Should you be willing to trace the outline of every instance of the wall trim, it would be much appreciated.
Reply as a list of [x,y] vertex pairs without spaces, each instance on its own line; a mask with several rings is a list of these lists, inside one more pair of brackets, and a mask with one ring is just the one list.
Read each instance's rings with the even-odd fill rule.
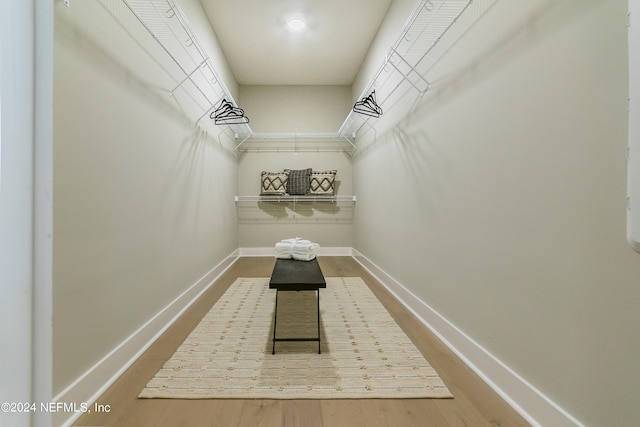
[[[274,247],[246,247],[244,248],[239,248],[239,256],[246,257],[252,257],[254,256],[259,257],[268,256],[275,257],[275,251]],[[323,247],[321,246],[316,254],[319,256],[352,256],[352,247]]]
[[[216,266],[203,276],[131,335],[55,397],[53,401],[58,402],[75,403],[78,407],[82,402],[90,405],[100,397],[120,376],[127,369],[210,287],[238,258],[240,251],[236,249]],[[71,413],[59,412],[54,414],[53,425],[70,426],[82,413]]]
[[460,358],[511,406],[533,426],[556,426],[585,427],[580,422],[524,379],[432,308],[421,300],[410,291],[356,249],[352,249],[353,258],[371,274],[448,347]]

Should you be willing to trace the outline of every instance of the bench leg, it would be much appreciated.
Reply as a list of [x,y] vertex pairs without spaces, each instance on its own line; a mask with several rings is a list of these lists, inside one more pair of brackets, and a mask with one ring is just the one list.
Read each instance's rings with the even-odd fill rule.
[[[318,341],[318,354],[321,354],[320,316],[320,305],[319,298],[320,294],[319,290],[320,289],[316,290],[317,310],[317,339],[311,338],[282,338],[278,341]],[[275,306],[274,311],[273,333],[272,346],[272,354],[275,354],[275,344],[278,340],[276,337],[277,324],[277,320],[278,300],[279,290],[276,290]]]
[[278,296],[279,291],[277,289],[276,292],[275,308],[274,313],[274,328],[273,337],[272,350],[272,354],[275,354],[276,331],[277,314]]
[[319,297],[320,293],[318,289],[317,292],[317,318],[318,346],[318,354],[321,354],[320,331],[320,306]]

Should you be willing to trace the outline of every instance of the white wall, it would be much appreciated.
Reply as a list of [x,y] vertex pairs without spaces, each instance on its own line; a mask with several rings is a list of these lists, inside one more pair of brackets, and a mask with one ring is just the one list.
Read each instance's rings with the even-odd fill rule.
[[54,393],[58,393],[78,378],[238,247],[235,207],[233,201],[236,186],[237,160],[225,133],[218,139],[198,130],[167,94],[174,83],[149,56],[105,11],[98,2],[72,2],[71,9],[56,3],[55,30],[54,134],[55,143],[54,196]]
[[[282,135],[283,139],[270,139],[242,144],[238,173],[238,195],[258,195],[260,191],[260,175],[262,171],[276,172],[285,169],[300,169],[311,168],[316,171],[337,170],[336,181],[336,195],[353,195],[351,158],[344,150],[353,148],[343,140],[305,140],[303,135],[316,134],[336,134],[351,107],[351,88],[347,86],[240,86],[240,104],[251,121],[252,130],[258,134],[274,133]],[[241,248],[273,247],[274,243],[283,239],[298,236],[318,242],[322,247],[352,247],[352,237],[353,203],[291,203],[246,202],[238,204],[239,240]],[[295,135],[302,135],[301,140],[297,140]]]
[[251,86],[244,85],[239,88],[240,97],[238,102],[251,120],[250,124],[254,133],[336,133],[352,107],[350,86]]
[[636,396],[640,374],[637,361],[640,345],[637,338],[640,258],[625,242],[625,225],[627,117],[627,2],[623,0],[579,0],[515,2],[499,1],[473,2],[481,21],[456,33],[430,77],[433,85],[414,114],[379,122],[377,138],[363,137],[354,161],[354,188],[359,200],[354,220],[354,247],[562,408],[587,425],[636,425],[640,417]]

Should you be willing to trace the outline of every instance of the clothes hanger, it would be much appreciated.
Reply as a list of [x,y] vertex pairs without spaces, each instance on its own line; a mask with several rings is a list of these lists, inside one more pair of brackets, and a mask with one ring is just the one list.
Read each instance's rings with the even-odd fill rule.
[[215,116],[214,121],[216,125],[221,124],[242,124],[249,123],[249,118],[244,115],[244,110],[237,108],[232,108],[221,116]]
[[237,124],[244,124],[249,123],[249,118],[243,115],[237,115],[233,115],[225,118],[219,119],[221,118],[216,118],[214,122],[216,125]]
[[233,107],[231,104],[225,104],[213,112],[211,118],[218,118],[220,119],[232,115],[243,115],[244,111],[241,109]]
[[243,109],[236,107],[234,107],[232,103],[223,98],[221,101],[219,106],[210,114],[210,118],[213,119],[216,125],[221,124],[244,124],[249,123],[249,119],[243,114],[245,114]]
[[354,105],[354,112],[363,114],[374,117],[380,117],[382,114],[382,110],[376,103],[366,99]]
[[215,109],[210,116],[212,119],[216,117],[221,117],[225,116],[225,115],[235,111],[238,112],[244,112],[240,109],[235,109],[231,103],[225,99],[222,99],[220,106]]
[[382,115],[382,111],[381,107],[377,104],[375,97],[375,89],[372,93],[363,100],[363,104],[366,109],[368,109],[378,115]]
[[371,94],[364,98],[360,101],[356,102],[353,108],[353,111],[362,114],[377,118],[383,114],[381,107],[377,103],[375,99],[375,89]]

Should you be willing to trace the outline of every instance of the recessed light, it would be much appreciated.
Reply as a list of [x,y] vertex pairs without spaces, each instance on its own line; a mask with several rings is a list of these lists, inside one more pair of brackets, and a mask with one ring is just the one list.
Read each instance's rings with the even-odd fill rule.
[[287,21],[287,27],[290,32],[300,32],[304,31],[307,25],[307,21],[306,20],[303,16],[299,15],[297,15],[290,17]]

